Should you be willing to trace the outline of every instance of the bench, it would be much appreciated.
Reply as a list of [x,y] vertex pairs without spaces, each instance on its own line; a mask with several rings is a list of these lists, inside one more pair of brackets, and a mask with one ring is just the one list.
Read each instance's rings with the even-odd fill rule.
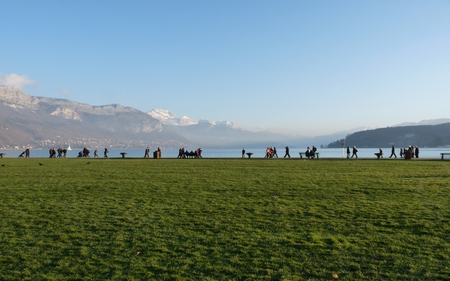
[[383,158],[383,153],[375,153],[373,154],[377,156],[377,159]]
[[119,153],[122,155],[122,158],[126,158],[124,157],[128,154],[124,152]]
[[247,153],[245,154],[249,157],[247,158],[252,158],[250,157],[254,154],[252,153]]
[[6,155],[6,153],[0,153],[0,158],[3,158],[4,155]]
[[450,153],[440,153],[441,157],[441,160],[444,160],[444,155],[450,155]]
[[[306,158],[317,158],[318,160],[319,156],[319,152],[310,152],[309,155],[310,155],[309,157],[305,155],[308,153],[304,152],[299,152],[300,158],[303,158],[303,154]],[[315,156],[310,156],[313,155]]]

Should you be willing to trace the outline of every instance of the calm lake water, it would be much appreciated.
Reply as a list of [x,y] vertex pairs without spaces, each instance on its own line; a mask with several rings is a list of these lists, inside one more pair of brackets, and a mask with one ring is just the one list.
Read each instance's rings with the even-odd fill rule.
[[[202,158],[241,158],[241,149],[212,149],[206,148],[202,150]],[[109,149],[108,157],[117,158],[121,157],[121,152],[125,152],[127,153],[126,157],[138,158],[144,156],[144,149],[118,149]],[[450,148],[420,148],[419,158],[439,159],[442,152],[450,153]],[[319,148],[320,158],[346,158],[346,152],[341,149],[328,148],[324,149]],[[375,158],[377,157],[373,154],[378,152],[378,148],[358,148],[358,158]],[[253,153],[252,158],[264,158],[265,152],[265,148],[246,148],[246,152]],[[48,150],[30,150],[30,158],[46,158],[50,156]],[[178,154],[178,149],[162,149],[162,158],[176,158]],[[5,153],[4,157],[9,158],[17,157],[21,154],[23,150],[0,150],[0,153]],[[291,158],[299,158],[299,152],[303,152],[307,149],[291,148],[290,151]],[[76,158],[78,154],[82,149],[73,149],[67,153],[67,158]],[[391,148],[382,148],[385,159],[390,156]],[[284,156],[285,152],[284,148],[282,149],[278,149],[278,155],[281,159]],[[100,158],[103,158],[103,149],[99,149],[98,154]],[[153,152],[157,148],[150,148],[151,150],[150,156],[153,157]],[[398,159],[399,157],[400,148],[396,149]],[[94,148],[91,151],[91,157],[94,157]]]

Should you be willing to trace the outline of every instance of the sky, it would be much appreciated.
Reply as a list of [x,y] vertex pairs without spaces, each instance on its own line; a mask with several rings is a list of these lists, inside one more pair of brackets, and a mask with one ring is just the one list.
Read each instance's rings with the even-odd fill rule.
[[0,84],[18,87],[33,96],[67,99],[92,105],[122,104],[147,112],[153,109],[166,109],[180,116],[213,121],[230,121],[246,129],[263,129],[306,136],[325,135],[361,127],[374,128],[393,126],[402,123],[450,117],[450,0],[419,1],[411,0],[337,1],[327,0],[313,1],[221,0],[109,1],[97,0],[9,1],[3,0],[1,5]]

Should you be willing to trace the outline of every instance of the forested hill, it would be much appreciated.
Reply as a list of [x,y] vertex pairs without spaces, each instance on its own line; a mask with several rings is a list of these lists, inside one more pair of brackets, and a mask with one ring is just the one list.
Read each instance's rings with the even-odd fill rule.
[[[371,130],[361,131],[348,135],[345,140],[345,145],[348,146],[366,147],[370,148],[389,147],[393,145],[400,147],[405,147],[412,145],[422,147],[427,147],[450,146],[450,123],[443,123],[445,124],[394,127],[383,128]],[[328,148],[340,148],[342,145],[340,140],[329,144]]]

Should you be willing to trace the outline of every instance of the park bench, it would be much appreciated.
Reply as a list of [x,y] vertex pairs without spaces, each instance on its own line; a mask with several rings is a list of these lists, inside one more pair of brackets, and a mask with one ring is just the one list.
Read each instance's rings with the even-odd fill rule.
[[440,153],[441,157],[441,160],[444,160],[444,155],[450,155],[450,153]]
[[4,158],[2,157],[6,154],[4,153],[0,153],[0,158]]
[[383,153],[375,153],[373,154],[377,156],[377,159],[383,158]]
[[249,157],[247,158],[252,158],[250,157],[254,154],[252,153],[247,153],[245,154]]
[[126,158],[124,157],[128,154],[124,152],[119,153],[122,155],[122,158]]
[[319,157],[319,152],[310,152],[309,155],[309,157],[306,155],[309,153],[304,152],[299,152],[300,158],[303,158],[304,155],[306,158],[316,158],[318,159]]

